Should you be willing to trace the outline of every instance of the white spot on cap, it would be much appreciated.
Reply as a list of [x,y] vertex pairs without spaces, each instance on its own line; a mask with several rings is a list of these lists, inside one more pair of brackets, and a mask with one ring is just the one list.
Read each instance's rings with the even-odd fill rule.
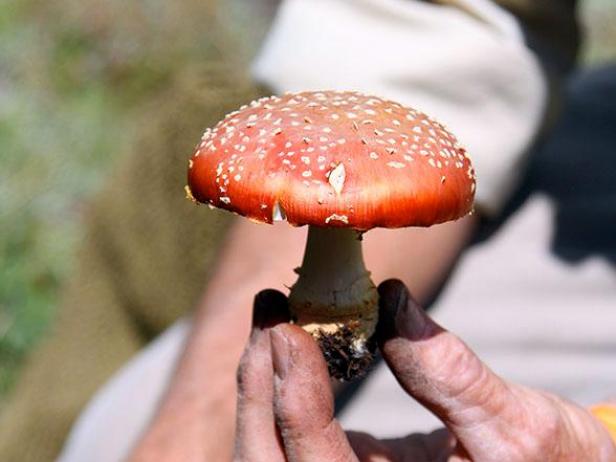
[[344,215],[339,215],[334,213],[326,218],[325,221],[326,225],[332,221],[339,221],[348,224],[348,216]]
[[341,194],[346,178],[346,174],[344,164],[340,163],[330,172],[328,179],[329,183],[337,194]]
[[387,166],[398,169],[404,168],[405,166],[405,164],[400,162],[393,162],[393,161],[387,163]]

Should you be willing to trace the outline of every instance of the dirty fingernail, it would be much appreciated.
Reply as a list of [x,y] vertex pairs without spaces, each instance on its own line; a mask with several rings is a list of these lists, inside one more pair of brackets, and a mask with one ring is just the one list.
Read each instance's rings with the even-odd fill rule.
[[378,331],[380,339],[386,339],[398,336],[403,336],[412,340],[421,338],[426,329],[426,317],[424,311],[415,300],[411,297],[409,291],[401,281],[393,280],[385,282],[379,286],[379,317]]
[[265,329],[290,320],[290,314],[287,299],[282,293],[271,289],[267,289],[258,293],[255,297],[253,307],[253,312],[252,325],[253,329]]

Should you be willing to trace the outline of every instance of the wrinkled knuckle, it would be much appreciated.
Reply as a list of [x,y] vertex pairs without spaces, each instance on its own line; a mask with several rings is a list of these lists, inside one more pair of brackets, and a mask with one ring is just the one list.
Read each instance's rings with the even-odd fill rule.
[[446,390],[448,395],[453,398],[463,395],[472,388],[477,388],[476,385],[486,379],[486,369],[470,349],[460,340],[452,334],[448,334],[442,340],[438,348],[428,353],[428,363],[426,366],[430,367],[433,372],[433,379],[437,388]]
[[535,428],[535,442],[534,451],[537,457],[538,458],[558,451],[559,443],[562,439],[563,435],[563,426],[562,421],[556,413],[546,413],[543,417],[540,425]]
[[540,421],[538,432],[540,439],[544,442],[548,443],[560,440],[564,431],[563,419],[561,413],[555,409],[551,409],[543,412]]
[[560,460],[563,450],[561,443],[563,441],[566,430],[562,415],[557,408],[549,406],[541,406],[527,410],[527,415],[532,415],[532,418],[526,418],[525,431],[521,432],[517,442],[518,446],[522,448],[525,460],[531,461]]

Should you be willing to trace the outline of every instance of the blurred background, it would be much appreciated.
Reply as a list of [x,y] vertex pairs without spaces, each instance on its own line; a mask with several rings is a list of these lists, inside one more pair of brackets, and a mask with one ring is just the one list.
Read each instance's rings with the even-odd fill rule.
[[[0,405],[15,378],[25,354],[35,345],[53,318],[60,288],[70,271],[75,245],[79,237],[81,210],[109,172],[115,160],[125,153],[133,140],[137,124],[147,122],[148,102],[164,91],[173,75],[205,57],[202,26],[204,17],[212,13],[198,0],[129,2],[118,0],[40,2],[32,0],[0,0]],[[616,59],[616,3],[612,0],[585,0],[581,12],[586,36],[581,62],[587,67]],[[235,26],[226,40],[236,40],[238,64],[248,62],[266,26],[265,20],[237,0],[232,0],[218,13],[220,27]]]

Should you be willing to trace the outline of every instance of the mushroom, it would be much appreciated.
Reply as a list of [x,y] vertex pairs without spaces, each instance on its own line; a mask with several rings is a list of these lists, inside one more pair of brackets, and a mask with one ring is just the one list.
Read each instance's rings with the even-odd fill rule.
[[331,376],[345,381],[363,373],[370,364],[375,348],[372,338],[378,318],[378,294],[362,259],[361,234],[375,227],[429,226],[458,218],[471,212],[475,187],[474,172],[466,152],[444,126],[422,113],[392,101],[355,92],[322,91],[290,94],[259,99],[229,114],[213,128],[206,131],[189,162],[187,196],[193,200],[231,211],[258,222],[270,223],[284,219],[294,226],[309,225],[308,238],[302,265],[295,270],[299,277],[290,290],[289,302],[294,322],[313,335],[323,349]]

